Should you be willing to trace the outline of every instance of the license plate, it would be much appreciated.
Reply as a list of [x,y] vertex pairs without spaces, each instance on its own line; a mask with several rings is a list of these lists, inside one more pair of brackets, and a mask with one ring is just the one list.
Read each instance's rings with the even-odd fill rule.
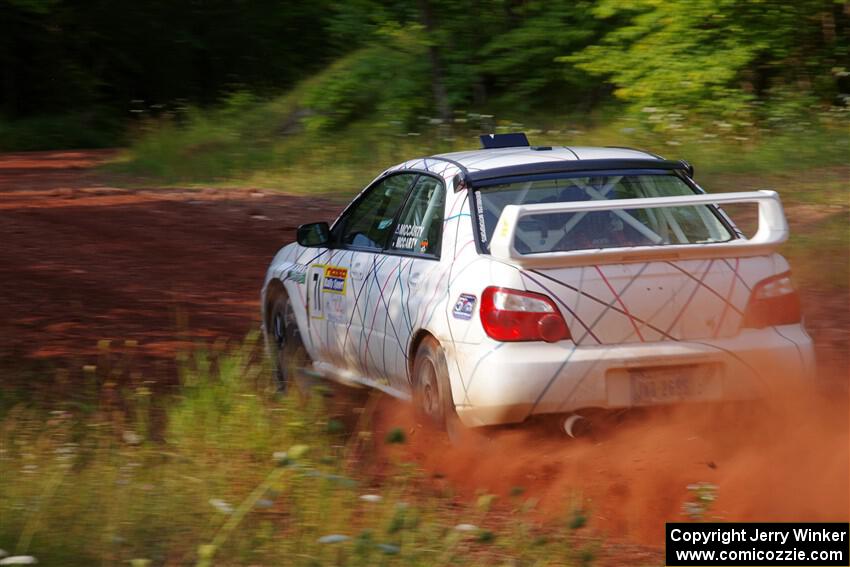
[[714,365],[704,365],[696,365],[661,367],[633,369],[629,370],[632,398],[632,404],[637,405],[644,405],[706,399],[712,389],[715,372]]

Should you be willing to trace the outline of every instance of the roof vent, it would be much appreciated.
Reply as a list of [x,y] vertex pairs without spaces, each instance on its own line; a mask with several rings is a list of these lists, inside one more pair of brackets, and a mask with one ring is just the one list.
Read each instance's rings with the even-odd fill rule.
[[505,134],[487,134],[479,136],[483,149],[490,149],[516,147],[527,147],[530,145],[525,133],[509,133]]

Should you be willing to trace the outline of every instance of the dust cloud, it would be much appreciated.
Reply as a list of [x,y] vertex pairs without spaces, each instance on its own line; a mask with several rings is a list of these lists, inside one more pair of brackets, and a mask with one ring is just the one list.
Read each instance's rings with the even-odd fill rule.
[[772,393],[757,402],[717,405],[681,405],[629,415],[579,440],[531,426],[467,434],[453,444],[444,435],[415,422],[409,405],[387,400],[380,405],[377,428],[404,427],[409,431],[407,443],[394,451],[419,464],[435,483],[447,484],[457,495],[471,499],[482,491],[505,497],[522,487],[524,496],[538,499],[537,512],[547,522],[582,509],[589,519],[588,526],[595,532],[653,546],[663,546],[664,521],[687,521],[686,504],[695,500],[694,484],[707,483],[714,500],[703,504],[703,520],[738,521],[846,521],[850,515],[850,432],[846,389],[830,395],[775,382]]

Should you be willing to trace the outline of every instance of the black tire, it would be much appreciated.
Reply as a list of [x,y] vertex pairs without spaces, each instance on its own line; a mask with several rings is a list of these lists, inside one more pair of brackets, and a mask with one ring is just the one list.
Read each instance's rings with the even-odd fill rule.
[[297,378],[300,371],[308,364],[310,360],[303,343],[291,303],[285,294],[278,294],[270,305],[266,336],[278,390],[284,393]]
[[412,381],[413,391],[413,403],[418,416],[438,428],[446,431],[452,436],[459,428],[463,428],[459,421],[456,413],[451,391],[446,360],[443,350],[435,339],[428,337],[423,340],[416,351]]

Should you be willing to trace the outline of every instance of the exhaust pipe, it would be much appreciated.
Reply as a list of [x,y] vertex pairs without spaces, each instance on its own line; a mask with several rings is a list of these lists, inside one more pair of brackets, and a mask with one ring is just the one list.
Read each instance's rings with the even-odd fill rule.
[[586,435],[590,429],[588,420],[579,414],[571,414],[563,421],[563,430],[569,437],[574,438]]

